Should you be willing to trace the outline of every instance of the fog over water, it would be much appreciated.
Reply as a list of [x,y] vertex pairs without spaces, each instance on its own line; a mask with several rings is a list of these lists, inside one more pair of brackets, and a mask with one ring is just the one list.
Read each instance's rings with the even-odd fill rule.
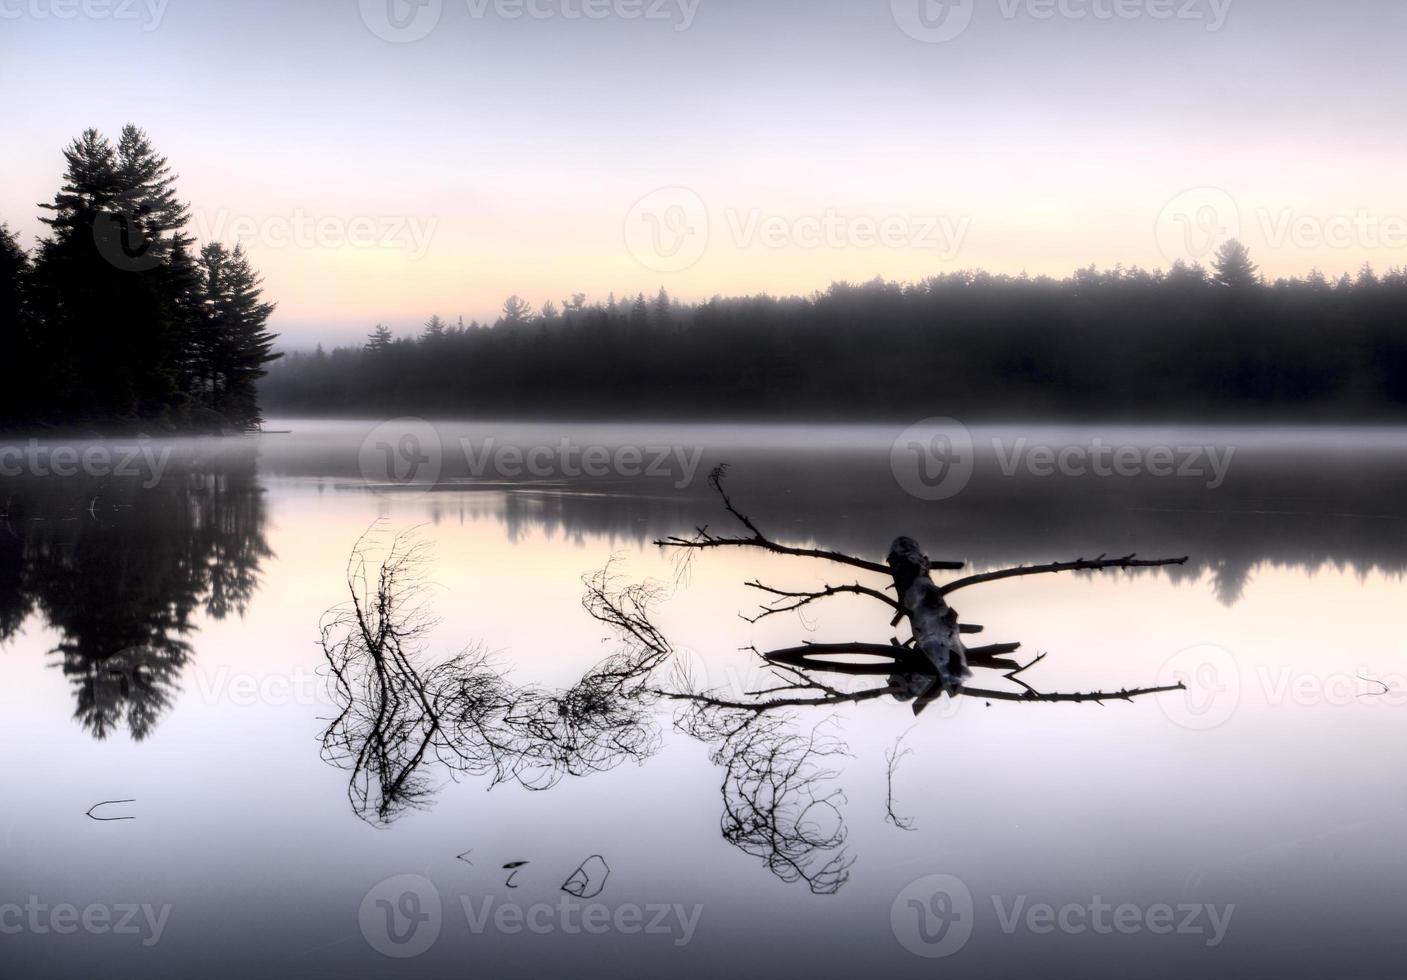
[[[441,897],[441,931],[418,958],[375,958],[378,976],[581,967],[713,976],[748,948],[751,968],[790,977],[867,970],[926,977],[938,962],[915,955],[910,890],[933,875],[955,876],[969,892],[972,933],[948,964],[967,972],[1016,977],[1053,968],[1085,975],[1368,976],[1395,947],[1405,870],[1394,841],[1407,804],[1393,776],[1406,683],[1396,619],[1404,564],[1402,431],[971,429],[977,459],[969,481],[949,500],[923,501],[908,493],[899,427],[820,429],[433,423],[439,471],[424,481],[382,480],[362,457],[376,424],[272,421],[282,433],[222,442],[179,440],[154,487],[114,477],[6,477],[0,559],[4,728],[23,798],[4,818],[5,902],[170,906],[159,935],[25,933],[5,938],[12,964],[128,976],[199,969],[214,976],[364,972],[371,941],[359,908],[383,881],[408,874]],[[1045,691],[1110,691],[1185,680],[1190,690],[1101,706],[942,700],[920,716],[892,699],[787,713],[787,730],[836,740],[813,796],[836,804],[811,816],[841,833],[844,884],[821,896],[720,834],[726,759],[675,726],[670,705],[652,712],[657,752],[538,792],[432,766],[424,805],[381,822],[348,799],[349,771],[320,757],[319,740],[337,709],[317,639],[322,613],[345,599],[347,556],[370,524],[410,531],[427,546],[428,663],[482,650],[510,690],[564,691],[617,647],[582,607],[583,577],[610,561],[621,580],[667,583],[653,621],[711,687],[757,690],[766,680],[743,646],[771,649],[810,640],[888,642],[888,613],[848,596],[750,625],[759,597],[746,580],[799,589],[870,578],[810,561],[738,550],[698,553],[686,569],[650,543],[661,536],[734,530],[704,477],[726,461],[731,498],[772,538],[880,559],[898,533],[974,570],[1105,554],[1190,558],[1169,569],[1013,579],[954,594],[963,621],[985,625],[982,643],[1022,642],[1021,661],[1048,654],[1025,678]],[[1160,473],[1165,446],[1186,475],[1097,476],[1093,450],[1125,446]],[[557,472],[563,438],[581,454],[596,446],[633,474],[638,448],[640,474],[571,477]],[[661,915],[662,932],[578,929],[590,904]],[[559,887],[593,854],[611,869],[599,896],[575,900]],[[540,930],[473,924],[505,904],[538,911]],[[1161,934],[1160,905],[1200,910],[1187,929]],[[531,474],[500,447],[548,447]],[[96,812],[135,820],[94,822],[84,811],[105,800],[136,801]],[[1084,929],[1042,929],[1042,904]],[[901,736],[911,753],[888,775],[886,756]],[[1048,476],[1037,446],[1070,451]],[[1285,947],[1286,923],[1305,922],[1303,945]],[[1100,931],[1127,904],[1127,934]],[[1230,461],[1218,483],[1206,450]],[[887,806],[913,830],[885,821]]]

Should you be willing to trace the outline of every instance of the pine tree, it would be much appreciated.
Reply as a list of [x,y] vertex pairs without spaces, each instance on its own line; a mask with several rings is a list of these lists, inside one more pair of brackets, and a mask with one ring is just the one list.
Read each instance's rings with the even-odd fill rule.
[[1251,261],[1249,251],[1239,240],[1231,239],[1224,243],[1215,255],[1213,263],[1213,281],[1224,287],[1241,288],[1256,285],[1260,282],[1258,267]]
[[5,224],[0,223],[0,346],[8,363],[24,366],[24,370],[11,373],[6,384],[0,387],[0,423],[30,418],[34,407],[33,400],[40,392],[31,385],[37,360],[27,295],[32,268],[28,256]]
[[515,294],[508,297],[503,306],[503,323],[512,326],[516,326],[528,323],[532,317],[532,309],[528,302]]
[[665,288],[661,287],[652,305],[650,313],[650,320],[653,327],[657,329],[667,328],[672,323],[672,303]]
[[119,139],[116,164],[117,194],[113,203],[120,220],[127,226],[129,239],[140,238],[144,245],[144,255],[157,262],[167,262],[174,248],[190,246],[195,240],[184,235],[183,230],[189,219],[189,208],[176,198],[175,176],[171,173],[167,158],[156,153],[146,133],[134,125],[126,124]]
[[444,339],[446,335],[446,327],[444,322],[437,314],[432,316],[425,324],[422,336],[422,340],[434,342]]
[[377,324],[369,336],[365,348],[369,352],[379,354],[389,350],[393,342],[393,336],[391,330],[383,324]]
[[275,336],[267,330],[267,321],[276,306],[261,300],[260,278],[252,269],[242,248],[238,244],[232,252],[217,242],[205,245],[201,253],[203,322],[207,345],[212,353],[205,367],[210,405],[233,426],[246,429],[256,427],[262,420],[258,406],[255,382],[267,373],[264,366],[282,355],[271,352]]

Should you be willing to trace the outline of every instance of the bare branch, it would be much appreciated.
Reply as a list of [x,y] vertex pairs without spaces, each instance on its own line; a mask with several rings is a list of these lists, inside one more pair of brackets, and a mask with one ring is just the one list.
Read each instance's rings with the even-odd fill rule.
[[[708,479],[710,485],[721,497],[725,508],[751,535],[744,537],[722,537],[712,534],[706,526],[697,528],[694,538],[670,537],[653,542],[660,547],[684,549],[702,549],[724,547],[754,547],[783,555],[821,559],[888,576],[890,570],[887,565],[866,560],[835,551],[790,547],[772,540],[762,533],[751,519],[736,508],[723,486],[723,480],[727,469],[726,465],[720,465],[713,470]],[[947,570],[961,570],[966,564],[959,562],[930,562],[932,568]]]
[[[778,597],[778,601],[761,607],[758,615],[754,617],[743,617],[745,621],[754,624],[769,616],[798,610],[816,601],[836,595],[851,594],[866,596],[876,599],[895,609],[900,608],[898,603],[881,592],[858,584],[835,586],[827,586],[820,590],[796,592],[778,589],[765,585],[758,581],[744,583],[747,587],[756,589]],[[786,603],[780,600],[795,600]]]
[[1187,556],[1173,559],[1149,560],[1137,560],[1135,554],[1116,559],[1108,559],[1104,556],[1091,560],[1081,558],[1073,561],[1034,566],[1021,566],[969,576],[948,583],[940,587],[940,594],[946,595],[963,588],[995,581],[1026,576],[1071,572],[1160,567],[1185,564],[1189,560]]

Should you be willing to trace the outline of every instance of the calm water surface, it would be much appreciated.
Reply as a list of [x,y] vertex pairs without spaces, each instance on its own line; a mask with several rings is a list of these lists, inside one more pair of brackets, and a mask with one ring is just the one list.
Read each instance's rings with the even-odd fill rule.
[[[19,475],[0,478],[0,701],[8,786],[0,816],[0,905],[149,906],[133,936],[18,909],[0,915],[5,976],[387,976],[622,975],[925,976],[946,968],[967,976],[1378,976],[1404,952],[1400,916],[1407,904],[1406,645],[1400,623],[1407,552],[1407,431],[976,429],[976,472],[955,497],[925,502],[901,489],[890,454],[901,427],[619,426],[443,423],[387,441],[373,423],[278,420],[258,439],[174,441],[162,477]],[[732,497],[771,537],[882,559],[896,534],[977,570],[1098,555],[1189,556],[1187,565],[1145,572],[1020,578],[955,593],[963,621],[985,625],[982,642],[1021,641],[1023,661],[1047,654],[1024,678],[1043,691],[1108,691],[1185,682],[1189,690],[1107,705],[940,701],[919,717],[895,699],[789,713],[785,730],[825,738],[810,786],[795,787],[823,844],[802,865],[845,868],[837,887],[816,889],[723,837],[727,767],[712,745],[674,729],[671,707],[652,710],[658,743],[647,757],[535,791],[426,764],[423,805],[379,816],[347,792],[354,773],[323,758],[321,737],[337,710],[318,636],[323,613],[347,599],[347,556],[366,530],[417,531],[434,623],[424,642],[424,664],[478,650],[518,689],[565,690],[620,645],[582,606],[583,577],[610,563],[620,582],[664,582],[654,620],[699,682],[735,693],[774,685],[747,652],[813,641],[889,641],[889,612],[869,598],[847,596],[753,624],[754,578],[792,590],[869,578],[809,560],[729,549],[698,554],[686,570],[650,542],[702,526],[734,531],[704,476],[726,460]],[[1234,449],[1225,475],[1046,475],[1030,449],[1101,446]],[[559,454],[563,439],[573,450],[639,448],[643,472],[585,474]],[[596,854],[586,898],[565,894],[562,885]],[[545,447],[532,473],[501,449]],[[990,671],[983,686],[1017,689]]]

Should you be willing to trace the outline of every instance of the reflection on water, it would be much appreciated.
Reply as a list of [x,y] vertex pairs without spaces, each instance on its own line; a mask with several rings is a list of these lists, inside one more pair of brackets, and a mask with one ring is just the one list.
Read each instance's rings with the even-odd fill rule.
[[[965,561],[980,569],[1103,553],[1191,555],[1187,565],[1163,570],[1172,581],[1195,581],[1210,573],[1219,600],[1234,605],[1260,568],[1350,568],[1361,575],[1376,571],[1400,575],[1407,567],[1407,432],[1399,430],[1218,428],[1175,431],[1140,429],[1015,427],[973,430],[974,476],[962,493],[936,503],[918,499],[901,489],[891,464],[891,447],[901,427],[679,426],[506,425],[443,423],[438,426],[443,464],[437,484],[404,488],[421,499],[432,522],[488,515],[502,521],[515,541],[538,529],[576,541],[603,538],[639,546],[716,520],[716,506],[703,478],[717,463],[731,463],[734,490],[758,512],[776,516],[776,536],[789,541],[825,541],[842,550],[872,554],[902,534],[930,543],[935,556]],[[682,468],[661,477],[586,476],[507,480],[472,471],[465,460],[486,445],[555,446],[563,438],[580,445],[677,447],[685,455],[700,452],[691,480],[681,487]],[[1224,476],[1213,479],[1205,462],[1194,476],[1045,475],[1010,460],[1033,446],[1097,446],[1206,446],[1225,462]],[[351,492],[366,492],[357,451],[372,426],[363,423],[291,423],[293,435],[265,439],[261,467],[271,477],[324,480]]]
[[[1160,688],[1078,693],[1044,693],[1022,678],[1044,655],[1023,664],[1007,659],[1021,644],[966,645],[962,635],[982,632],[984,627],[962,623],[946,597],[962,589],[1002,580],[1076,572],[1149,570],[1182,560],[1095,560],[1010,568],[935,584],[930,560],[913,539],[898,538],[884,564],[826,548],[800,549],[769,539],[728,495],[721,466],[708,479],[739,532],[729,537],[700,528],[694,537],[663,542],[686,557],[722,549],[763,552],[891,577],[896,598],[862,585],[819,585],[808,591],[777,590],[755,579],[746,584],[773,598],[750,623],[850,594],[877,600],[894,625],[907,619],[911,635],[902,643],[813,644],[756,654],[772,679],[765,689],[728,690],[691,684],[669,641],[650,616],[663,587],[652,583],[622,583],[609,566],[588,578],[583,604],[594,620],[611,628],[621,649],[562,693],[512,685],[484,654],[468,651],[431,665],[424,650],[437,624],[423,572],[431,560],[429,545],[408,532],[395,533],[378,558],[379,527],[357,541],[347,565],[348,600],[324,616],[320,634],[338,713],[322,735],[323,759],[351,772],[348,795],[355,813],[366,821],[388,825],[409,810],[430,805],[434,770],[491,777],[490,787],[512,780],[531,790],[551,789],[565,777],[607,772],[628,760],[643,763],[663,744],[651,710],[662,701],[677,706],[676,729],[712,746],[711,761],[724,770],[722,836],[729,844],[757,858],[783,882],[804,882],[814,894],[835,895],[849,878],[851,863],[841,805],[845,798],[824,762],[847,753],[845,743],[814,728],[798,732],[795,718],[801,709],[828,709],[885,698],[912,703],[914,716],[943,696],[1007,702],[1101,704],[1187,690],[1182,682]],[[999,671],[1010,686],[1003,691],[966,685],[974,668]],[[843,690],[831,674],[853,678],[888,675],[884,686]],[[890,754],[888,819],[896,826],[906,826],[892,811],[894,747]],[[673,683],[659,676],[672,667]]]
[[214,620],[243,613],[258,586],[261,563],[271,556],[264,539],[264,504],[252,451],[225,454],[213,461],[179,458],[154,485],[139,477],[72,477],[6,481],[3,520],[0,524],[0,642],[11,638],[33,611],[60,635],[52,652],[75,691],[77,720],[99,740],[124,726],[136,740],[147,737],[179,689],[179,677],[194,652],[193,614],[201,610]]
[[409,809],[426,806],[432,794],[431,768],[490,778],[491,786],[511,781],[533,790],[549,789],[565,777],[609,771],[627,760],[644,761],[660,744],[645,704],[642,685],[667,652],[647,647],[605,660],[564,693],[514,685],[483,653],[466,652],[432,665],[425,663],[424,648],[435,626],[422,576],[428,553],[427,543],[400,532],[391,537],[384,556],[376,558],[374,533],[356,542],[348,567],[349,600],[323,618],[320,641],[332,675],[333,698],[340,711],[322,735],[323,758],[352,772],[348,795],[360,818],[388,824]]
[[[958,497],[926,504],[899,489],[888,458],[896,430],[750,430],[488,427],[519,442],[677,443],[704,448],[697,481],[477,477],[447,458],[434,486],[369,487],[356,454],[371,425],[293,422],[257,441],[178,447],[186,460],[156,487],[80,479],[0,478],[0,698],[10,765],[28,792],[0,814],[8,899],[173,903],[170,926],[152,950],[93,935],[0,937],[18,975],[272,975],[450,975],[525,969],[711,976],[736,967],[738,949],[757,951],[757,970],[781,978],[883,970],[888,977],[931,977],[935,966],[898,941],[890,906],[932,874],[956,875],[972,892],[972,942],[943,968],[962,975],[1368,976],[1395,951],[1407,864],[1395,842],[1403,820],[1400,769],[1403,645],[1394,626],[1406,556],[1407,441],[1402,434],[1193,433],[1187,439],[1238,448],[1223,486],[1174,479],[1004,476],[989,453]],[[1191,557],[1185,567],[1020,580],[960,592],[963,620],[987,626],[981,642],[1025,641],[1021,660],[975,670],[963,693],[912,717],[917,687],[892,665],[851,675],[799,656],[794,681],[834,689],[836,704],[740,714],[738,693],[778,686],[747,648],[775,651],[803,642],[888,644],[890,611],[857,594],[749,623],[767,597],[740,585],[754,576],[791,593],[837,583],[803,559],[713,553],[676,582],[677,566],[650,541],[730,528],[702,477],[714,462],[733,462],[730,489],[773,539],[880,559],[900,534],[974,572],[1102,554]],[[330,704],[316,623],[326,609],[348,598],[346,555],[377,519],[433,544],[427,611],[445,619],[407,673],[391,655],[346,647]],[[665,938],[470,931],[461,902],[550,903],[588,854],[611,869],[600,903],[700,902],[705,912],[687,949]],[[1178,935],[1119,937],[1005,930],[992,906],[1086,903],[1237,905],[1223,945]],[[618,587],[657,579],[675,586],[656,618],[674,656],[642,682],[659,702],[625,698],[606,663],[635,649],[581,610],[582,578],[617,556]],[[382,881],[419,874],[443,899],[443,933],[430,951],[406,962],[383,958],[358,934],[357,907]],[[1101,708],[1000,702],[997,693],[1109,690],[1174,681],[1188,651],[1210,710],[1160,697]],[[97,822],[82,816],[97,801],[133,799],[132,820]],[[439,426],[446,447],[486,427]],[[1308,947],[1285,942],[1299,922],[1319,929]],[[833,697],[815,689],[772,693],[778,699]],[[666,698],[706,692],[721,705]],[[1029,438],[1089,440],[1086,430]]]

